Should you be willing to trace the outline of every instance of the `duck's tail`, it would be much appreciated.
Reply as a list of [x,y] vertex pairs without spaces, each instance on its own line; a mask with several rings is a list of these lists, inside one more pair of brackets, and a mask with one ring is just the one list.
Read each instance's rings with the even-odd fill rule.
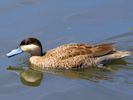
[[111,54],[107,55],[108,59],[118,59],[129,56],[133,53],[129,51],[117,51]]
[[99,58],[98,60],[99,64],[102,63],[104,63],[105,62],[106,64],[106,61],[118,59],[129,56],[133,53],[129,51],[116,51],[111,54],[109,54]]

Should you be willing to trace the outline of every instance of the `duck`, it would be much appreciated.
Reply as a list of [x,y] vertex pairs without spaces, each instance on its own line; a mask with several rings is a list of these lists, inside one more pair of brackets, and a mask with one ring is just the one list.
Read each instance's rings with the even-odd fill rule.
[[29,61],[33,67],[34,68],[44,69],[47,68],[67,69],[78,68],[86,68],[94,66],[98,67],[99,65],[103,65],[109,62],[110,61],[117,59],[122,59],[120,58],[126,57],[131,55],[131,53],[130,51],[126,51],[116,50],[115,46],[114,48],[113,45],[115,43],[106,43],[96,44],[78,43],[72,43],[61,45],[57,47],[47,51],[43,52],[43,48],[41,42],[36,38],[31,37],[25,39],[20,43],[18,48],[13,50],[6,54],[7,57],[12,57],[16,55],[20,54],[23,52],[27,52],[31,55],[29,59]]

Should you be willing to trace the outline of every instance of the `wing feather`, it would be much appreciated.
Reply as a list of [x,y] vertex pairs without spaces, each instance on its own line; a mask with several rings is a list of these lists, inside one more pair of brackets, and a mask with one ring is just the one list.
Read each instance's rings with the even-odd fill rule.
[[63,59],[67,59],[67,58],[76,56],[81,55],[87,55],[91,57],[96,57],[105,55],[113,51],[115,49],[113,48],[111,43],[109,43],[107,44],[94,45],[84,44],[66,44],[53,49],[48,51],[45,56],[46,58],[46,56],[49,57],[54,57],[58,59],[58,58]]

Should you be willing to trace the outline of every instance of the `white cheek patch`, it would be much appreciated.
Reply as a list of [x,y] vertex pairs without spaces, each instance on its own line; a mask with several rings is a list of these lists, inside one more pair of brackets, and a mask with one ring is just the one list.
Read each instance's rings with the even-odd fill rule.
[[21,46],[21,49],[24,51],[28,51],[26,52],[31,51],[38,50],[40,48],[36,45],[32,44],[28,45],[25,45]]

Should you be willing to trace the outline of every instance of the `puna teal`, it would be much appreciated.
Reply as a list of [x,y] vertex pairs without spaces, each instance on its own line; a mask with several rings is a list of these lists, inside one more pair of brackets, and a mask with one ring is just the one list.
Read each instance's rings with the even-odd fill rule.
[[31,54],[31,56],[29,60],[32,65],[37,68],[43,69],[48,68],[62,68],[66,69],[77,68],[83,68],[93,66],[97,66],[101,64],[104,64],[111,60],[118,59],[131,55],[131,52],[127,51],[122,51],[116,50],[112,45],[114,44],[110,43],[106,43],[97,45],[85,44],[79,44],[75,43],[71,44],[65,44],[53,49],[43,53],[43,49],[41,44],[39,40],[35,38],[26,38],[28,39],[24,39],[20,44],[18,49],[13,50],[9,53],[6,55],[9,57],[19,54],[23,52],[27,52]]

